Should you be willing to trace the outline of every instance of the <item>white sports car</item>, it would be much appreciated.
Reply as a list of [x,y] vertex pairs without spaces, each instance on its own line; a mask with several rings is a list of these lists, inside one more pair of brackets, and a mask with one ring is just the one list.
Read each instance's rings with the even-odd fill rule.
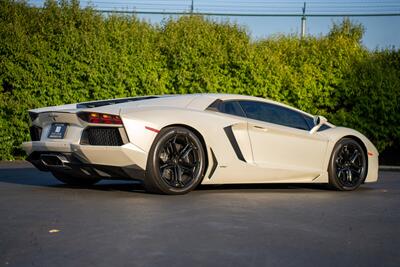
[[378,175],[378,151],[364,135],[352,129],[334,126],[321,116],[313,116],[297,109],[269,100],[248,96],[224,94],[190,94],[137,97],[72,104],[29,110],[32,123],[30,131],[32,141],[23,143],[22,147],[28,154],[28,160],[40,170],[49,171],[59,180],[70,185],[91,185],[102,179],[135,179],[143,181],[146,191],[167,194],[185,194],[201,184],[278,183],[328,183],[338,190],[354,190],[365,182],[376,182]]

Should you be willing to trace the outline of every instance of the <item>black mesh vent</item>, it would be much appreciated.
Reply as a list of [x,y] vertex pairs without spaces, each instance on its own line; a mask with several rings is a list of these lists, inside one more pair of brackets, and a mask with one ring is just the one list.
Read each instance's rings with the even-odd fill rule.
[[40,141],[41,136],[42,128],[41,128],[37,126],[31,126],[30,129],[30,133],[31,141]]
[[91,127],[84,130],[81,141],[81,144],[88,145],[111,146],[119,146],[123,145],[123,143],[119,130],[119,128],[115,127]]

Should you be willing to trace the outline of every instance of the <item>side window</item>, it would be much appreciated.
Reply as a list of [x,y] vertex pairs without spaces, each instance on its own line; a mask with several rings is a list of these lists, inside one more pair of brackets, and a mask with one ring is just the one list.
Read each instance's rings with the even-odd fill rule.
[[309,116],[304,116],[305,119],[309,127],[309,129],[312,129],[314,126],[314,118]]
[[246,116],[243,111],[238,102],[234,101],[230,101],[226,102],[221,102],[218,107],[218,110],[223,113],[234,115],[242,117],[246,117]]
[[251,119],[263,121],[273,123],[278,123],[279,121],[279,116],[278,111],[274,109],[262,102],[250,101],[241,101],[239,102],[247,117]]
[[281,106],[268,103],[253,101],[239,101],[240,104],[248,118],[267,122],[290,127],[305,130],[309,130],[310,128],[306,121],[304,117],[301,113],[295,111]]

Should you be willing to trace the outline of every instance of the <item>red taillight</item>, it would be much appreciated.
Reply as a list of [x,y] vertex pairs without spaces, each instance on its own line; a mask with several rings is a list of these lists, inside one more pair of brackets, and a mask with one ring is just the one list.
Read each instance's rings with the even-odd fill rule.
[[83,112],[78,115],[82,120],[83,120],[90,123],[107,124],[113,124],[122,125],[122,121],[120,117],[121,116],[93,112],[89,113]]

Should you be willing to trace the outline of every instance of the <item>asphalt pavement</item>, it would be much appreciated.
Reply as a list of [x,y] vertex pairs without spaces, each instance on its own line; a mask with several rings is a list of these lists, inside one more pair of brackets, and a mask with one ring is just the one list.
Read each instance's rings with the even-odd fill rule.
[[359,190],[352,192],[336,192],[319,185],[245,185],[203,186],[187,195],[179,196],[166,196],[146,194],[140,185],[125,181],[105,181],[88,188],[73,188],[60,183],[48,173],[39,172],[25,163],[0,164],[0,266],[208,266],[400,266],[400,172],[381,171],[378,183],[363,185]]

